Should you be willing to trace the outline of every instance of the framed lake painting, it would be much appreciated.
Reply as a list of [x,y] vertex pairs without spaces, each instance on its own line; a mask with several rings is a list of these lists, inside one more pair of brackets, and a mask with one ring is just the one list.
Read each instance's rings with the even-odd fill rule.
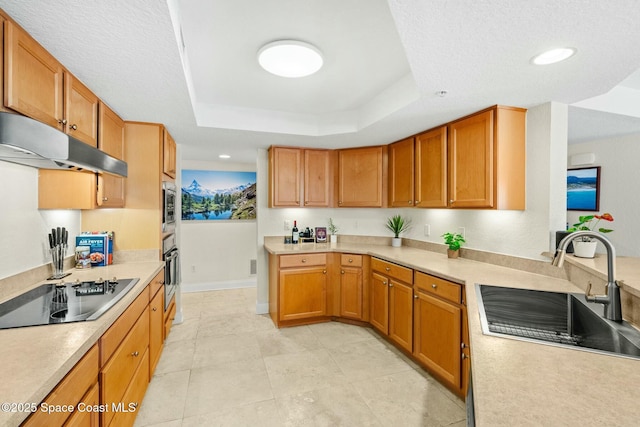
[[182,184],[181,194],[182,214],[182,221],[238,220],[256,220],[256,172],[196,170],[183,170],[181,174]]
[[592,167],[569,169],[567,171],[567,210],[586,211],[599,211],[600,173],[600,166]]

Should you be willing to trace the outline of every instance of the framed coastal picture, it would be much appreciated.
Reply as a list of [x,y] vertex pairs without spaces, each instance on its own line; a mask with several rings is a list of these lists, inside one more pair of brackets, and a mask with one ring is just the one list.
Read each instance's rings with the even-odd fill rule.
[[256,220],[256,172],[201,170],[189,170],[183,169],[181,173],[182,185],[181,193],[182,221],[237,220]]
[[600,175],[600,166],[589,167],[570,169],[567,170],[567,210],[586,211],[599,211]]

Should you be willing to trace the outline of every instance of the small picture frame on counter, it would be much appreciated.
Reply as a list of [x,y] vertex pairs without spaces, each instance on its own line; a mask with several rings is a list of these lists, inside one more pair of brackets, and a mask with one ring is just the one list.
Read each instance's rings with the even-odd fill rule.
[[327,232],[326,227],[315,227],[315,231],[316,243],[326,243],[327,239]]

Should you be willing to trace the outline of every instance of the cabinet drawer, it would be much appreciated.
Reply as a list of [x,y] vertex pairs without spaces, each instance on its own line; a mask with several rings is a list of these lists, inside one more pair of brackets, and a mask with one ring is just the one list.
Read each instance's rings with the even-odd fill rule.
[[415,286],[419,289],[447,300],[459,304],[461,303],[461,298],[462,286],[458,284],[442,279],[420,272],[416,272],[415,277]]
[[[107,405],[111,408],[112,403],[118,404],[119,402],[123,402],[123,396],[129,385],[136,371],[145,358],[146,362],[145,374],[148,376],[148,356],[149,334],[149,310],[147,308],[117,349],[110,360],[101,372],[101,391],[102,403]],[[103,426],[108,424],[113,413],[109,413],[103,420]]]
[[395,264],[375,258],[372,258],[371,262],[371,266],[372,270],[380,272],[385,275],[392,278],[399,280],[408,284],[413,284],[413,271],[412,269]]
[[139,410],[150,380],[149,373],[149,353],[147,350],[141,358],[141,362],[134,374],[128,387],[122,398],[122,402],[116,402],[115,409],[110,404],[109,408],[118,410],[113,411],[113,416],[109,423],[103,423],[104,426],[133,426],[134,422]]
[[311,254],[287,255],[281,255],[279,263],[280,268],[301,267],[322,265],[326,265],[327,261],[326,257],[326,253],[309,253]]
[[[98,346],[94,345],[47,397],[42,401],[50,405],[71,405],[76,406],[81,400],[86,391],[89,390],[92,385],[97,383],[99,366],[99,357]],[[37,426],[62,425],[71,413],[66,411],[54,412],[50,413],[38,411],[26,420],[23,426]]]
[[346,254],[341,254],[341,265],[343,266],[347,266],[362,267],[363,258],[362,255]]
[[150,299],[153,299],[157,292],[161,289],[164,284],[165,275],[164,277],[165,271],[163,267],[158,273],[151,281],[149,284],[150,291],[149,294]]
[[103,335],[100,342],[101,360],[101,366],[104,366],[110,358],[115,350],[130,330],[141,314],[149,304],[149,287],[147,286],[143,291],[129,307],[113,324]]
[[166,339],[169,333],[172,326],[173,320],[175,319],[176,311],[175,296],[174,296],[171,301],[169,306],[166,312],[164,323],[164,338]]

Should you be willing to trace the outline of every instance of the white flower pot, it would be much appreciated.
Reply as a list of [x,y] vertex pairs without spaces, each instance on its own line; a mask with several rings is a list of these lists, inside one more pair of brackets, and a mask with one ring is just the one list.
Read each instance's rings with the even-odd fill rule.
[[594,258],[597,244],[597,241],[586,242],[582,241],[574,240],[573,242],[574,250],[574,254],[576,257],[587,258]]
[[338,236],[335,234],[331,234],[329,237],[330,240],[329,240],[331,244],[333,244],[337,243],[338,239]]
[[394,238],[396,237],[392,238],[392,247],[401,247],[401,245],[402,239],[398,237],[399,238]]

